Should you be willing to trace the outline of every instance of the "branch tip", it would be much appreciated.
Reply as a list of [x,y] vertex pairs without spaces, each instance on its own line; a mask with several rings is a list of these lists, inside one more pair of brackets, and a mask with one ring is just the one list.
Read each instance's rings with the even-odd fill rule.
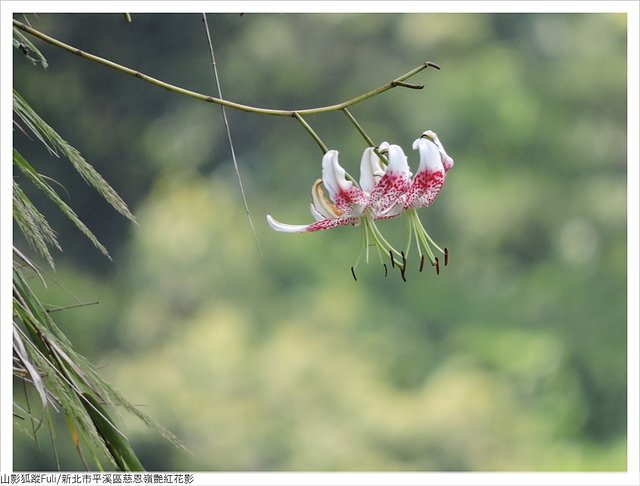
[[415,89],[419,90],[424,88],[424,85],[419,85],[408,83],[401,81],[394,81],[391,83],[392,87],[396,87],[398,86],[407,88],[411,89]]

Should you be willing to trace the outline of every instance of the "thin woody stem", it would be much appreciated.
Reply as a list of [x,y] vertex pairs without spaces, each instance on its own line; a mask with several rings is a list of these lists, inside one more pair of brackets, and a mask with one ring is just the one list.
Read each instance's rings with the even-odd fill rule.
[[[315,132],[302,116],[297,112],[293,112],[292,116],[298,120],[316,142],[324,154],[328,153],[328,149],[326,145],[322,140]],[[356,180],[349,174],[345,172],[345,176],[356,185],[358,184]]]
[[283,116],[308,115],[338,111],[373,97],[395,87],[415,87],[403,82],[426,68],[431,67],[441,69],[437,64],[430,62],[425,62],[394,80],[366,93],[341,103],[327,106],[297,110],[286,110],[262,108],[246,105],[203,94],[173,85],[152,77],[130,68],[81,50],[47,35],[21,22],[14,19],[13,26],[50,44],[83,58],[135,77],[149,83],[173,92],[203,101],[217,104],[243,111],[266,115]]
[[365,140],[370,147],[374,147],[375,145],[370,137],[369,137],[361,126],[350,112],[346,106],[342,110],[350,121]]
[[323,154],[327,153],[328,149],[324,143],[307,122],[303,118],[298,112],[294,112],[293,115],[302,125],[316,142],[319,146],[323,153]]
[[369,146],[374,148],[374,152],[385,165],[387,165],[388,161],[384,155],[380,152],[371,139],[348,109],[345,106],[342,110],[350,121],[365,140]]

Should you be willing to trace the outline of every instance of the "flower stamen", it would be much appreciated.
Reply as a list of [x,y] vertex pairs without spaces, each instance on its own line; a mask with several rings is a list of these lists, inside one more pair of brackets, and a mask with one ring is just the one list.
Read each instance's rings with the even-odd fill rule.
[[415,208],[409,208],[406,212],[412,230],[409,235],[409,239],[415,238],[418,249],[418,253],[420,258],[420,264],[419,271],[423,270],[424,266],[425,254],[431,265],[436,268],[436,273],[439,274],[440,268],[440,264],[439,260],[434,253],[434,249],[438,251],[444,255],[445,267],[448,263],[448,250],[442,248],[434,242],[434,240],[429,236],[420,219]]

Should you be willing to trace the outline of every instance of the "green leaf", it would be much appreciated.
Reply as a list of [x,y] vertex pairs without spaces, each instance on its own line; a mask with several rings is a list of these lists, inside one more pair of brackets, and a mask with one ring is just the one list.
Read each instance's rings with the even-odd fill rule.
[[144,471],[145,469],[132,449],[126,437],[113,425],[113,421],[109,416],[106,410],[91,394],[83,393],[83,403],[96,428],[104,441],[108,449],[119,468],[124,471]]
[[14,355],[27,372],[31,381],[39,394],[43,407],[46,407],[49,402],[48,394],[42,377],[29,358],[21,337],[16,327],[14,325],[13,332],[13,347]]
[[126,204],[117,193],[104,179],[82,156],[79,151],[72,146],[65,140],[34,111],[24,99],[14,89],[13,96],[13,108],[15,113],[34,134],[47,148],[50,152],[59,157],[61,154],[68,158],[76,170],[86,182],[96,189],[111,206],[134,223],[135,218],[128,208]]
[[55,191],[35,169],[14,149],[13,156],[14,165],[19,168],[22,173],[41,191],[53,202],[57,205],[60,210],[68,217],[85,236],[90,239],[95,246],[106,256],[111,259],[106,248],[99,242],[95,236],[78,217],[74,211],[65,203]]
[[48,247],[50,245],[61,251],[61,248],[57,240],[55,233],[48,223],[46,219],[33,204],[17,183],[13,180],[13,218],[22,233],[30,244],[45,258],[52,268],[54,268],[54,262]]
[[[30,287],[20,271],[14,265],[14,314],[25,326],[27,333],[21,331],[25,348],[44,380],[47,390],[54,401],[62,406],[64,413],[72,418],[79,425],[78,432],[89,447],[91,455],[99,466],[95,450],[107,454],[103,438],[97,436],[93,420],[88,417],[84,400],[79,396],[83,393],[89,393],[101,401],[119,407],[134,415],[175,445],[184,449],[184,445],[170,432],[132,405],[116,390],[101,378],[91,363],[84,357],[77,353]],[[124,457],[129,467],[134,467],[135,463],[120,451],[120,457]]]

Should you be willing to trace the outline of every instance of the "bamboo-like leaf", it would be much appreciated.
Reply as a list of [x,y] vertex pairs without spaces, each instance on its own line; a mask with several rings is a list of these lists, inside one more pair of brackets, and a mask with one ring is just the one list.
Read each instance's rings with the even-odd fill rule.
[[85,459],[82,451],[80,434],[76,425],[70,416],[65,416],[66,422],[75,448],[81,460],[84,465],[85,469],[90,469]]
[[[74,350],[70,342],[30,287],[23,275],[24,268],[31,268],[47,286],[40,271],[23,253],[14,247],[14,297],[13,301],[14,327],[14,375],[37,389],[50,431],[57,463],[57,454],[50,410],[61,409],[67,421],[74,446],[86,467],[83,449],[88,453],[87,458],[93,459],[98,470],[102,470],[106,458],[108,468],[118,467],[123,470],[144,470],[127,439],[107,414],[105,406],[121,408],[135,415],[177,446],[184,447],[171,433],[142,413],[100,377],[92,364]],[[13,123],[29,138],[29,131],[56,157],[66,156],[84,180],[98,191],[106,201],[127,218],[135,222],[134,217],[118,194],[84,158],[34,111],[14,89],[13,107],[16,117]],[[54,231],[17,182],[13,181],[14,220],[31,245],[53,265],[50,247],[60,248]],[[51,185],[50,180],[34,168],[18,151],[13,149],[13,165],[40,191],[51,200],[102,253],[109,257],[107,250]],[[14,37],[14,45],[22,50],[32,62],[41,62],[46,68],[46,58],[18,31]],[[33,427],[33,437],[37,440],[38,427]],[[33,417],[30,405],[28,416]]]
[[[79,391],[89,392],[103,403],[119,407],[134,415],[175,445],[184,449],[184,445],[170,432],[132,405],[116,390],[102,379],[91,363],[73,349],[72,345],[57,326],[55,322],[37,298],[18,270],[14,275],[14,311],[25,326],[33,340],[28,340],[28,349],[38,350],[41,358],[36,364],[41,365],[44,358],[48,372],[42,372],[43,376],[59,378],[54,380],[56,393],[52,393],[58,403],[65,402],[67,397],[71,397],[75,404],[72,408],[67,404],[63,406],[65,413],[72,416],[80,425],[78,432],[87,436],[85,440],[92,444],[99,439],[102,445],[98,450],[104,451],[104,445],[101,438],[97,437],[93,426],[89,427],[86,421],[90,420],[85,409],[86,405],[82,400],[78,401]],[[49,380],[44,381],[51,392]],[[81,414],[77,409],[78,405],[84,410]],[[71,382],[71,373],[77,383]],[[117,430],[112,422],[113,431]]]
[[13,45],[17,48],[24,54],[26,58],[34,64],[40,63],[45,70],[48,66],[47,60],[41,52],[21,31],[14,27],[13,30]]
[[14,111],[31,131],[41,140],[50,151],[57,155],[61,154],[67,157],[74,167],[87,183],[94,187],[113,208],[135,223],[135,218],[128,208],[126,204],[117,193],[104,179],[82,156],[79,151],[72,146],[65,140],[34,111],[24,99],[14,89],[13,96],[13,107]]
[[31,380],[37,391],[40,397],[43,407],[46,407],[48,403],[51,403],[48,397],[47,391],[41,376],[37,369],[31,361],[28,355],[17,329],[14,324],[13,333],[13,349],[21,363],[27,371]]
[[48,428],[51,441],[52,448],[57,468],[56,469],[60,472],[60,464],[55,437],[55,430],[53,425],[53,421],[50,413],[46,414]]
[[124,471],[144,471],[145,469],[132,449],[128,441],[114,425],[107,412],[103,406],[90,394],[84,392],[83,397],[87,401],[83,403],[93,422],[118,466]]
[[54,262],[48,247],[50,245],[61,250],[54,231],[50,226],[45,218],[31,202],[27,195],[25,194],[17,183],[13,180],[13,218],[22,233],[30,244],[45,258],[52,268],[54,268]]
[[[35,273],[39,278],[45,288],[47,288],[46,282],[44,278],[39,270],[34,263],[33,263],[19,250],[14,246],[13,249],[14,255],[20,259],[25,265],[35,272]],[[17,263],[14,257],[14,267]]]
[[[69,417],[77,424],[77,430],[88,449],[99,452],[101,456],[111,460],[110,454],[103,442],[79,398],[79,394],[59,369],[57,363],[43,353],[31,340],[25,339],[25,346],[32,360],[40,370],[50,394],[61,407],[65,416]],[[28,313],[19,307],[17,312],[22,320],[29,319]]]
[[106,256],[111,259],[105,247],[99,242],[95,236],[78,217],[74,211],[63,201],[55,191],[33,167],[14,149],[13,156],[14,165],[18,167],[23,174],[30,179],[32,183],[48,197],[51,201],[55,203],[58,207],[76,226],[84,235],[88,237],[97,248]]

